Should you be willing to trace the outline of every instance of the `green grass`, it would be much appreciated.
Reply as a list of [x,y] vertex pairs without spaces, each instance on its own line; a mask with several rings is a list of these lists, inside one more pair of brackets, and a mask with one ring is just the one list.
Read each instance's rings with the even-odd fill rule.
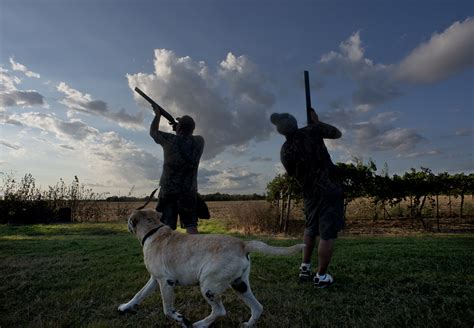
[[[296,278],[301,256],[274,257],[252,254],[252,290],[264,307],[264,313],[258,323],[258,327],[414,327],[472,327],[474,323],[474,237],[470,235],[422,235],[406,237],[346,237],[338,239],[331,269],[337,281],[336,285],[326,290],[314,289],[311,284],[299,284]],[[118,315],[117,306],[131,298],[149,279],[143,263],[139,242],[126,231],[126,224],[104,224],[78,224],[22,226],[0,226],[0,327],[47,327],[81,326],[90,327],[178,327],[163,316],[159,292],[144,301],[136,314]],[[196,287],[177,287],[176,307],[190,319],[196,321],[209,313],[209,308]],[[217,322],[216,327],[237,327],[249,318],[249,312],[230,289],[223,296],[228,315]],[[221,232],[225,230],[217,219],[201,223],[201,232]],[[258,237],[274,245],[290,245],[300,240],[278,240],[267,237]]]

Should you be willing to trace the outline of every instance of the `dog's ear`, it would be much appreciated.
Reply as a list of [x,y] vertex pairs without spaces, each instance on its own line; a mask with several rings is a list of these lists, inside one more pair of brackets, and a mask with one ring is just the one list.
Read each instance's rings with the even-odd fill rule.
[[133,228],[135,228],[138,223],[139,219],[138,210],[135,210],[131,216],[130,219],[130,223]]

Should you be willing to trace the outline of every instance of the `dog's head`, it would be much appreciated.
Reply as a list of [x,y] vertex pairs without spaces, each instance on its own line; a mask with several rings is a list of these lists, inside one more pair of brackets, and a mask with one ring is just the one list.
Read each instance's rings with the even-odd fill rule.
[[161,224],[160,220],[161,216],[161,213],[155,210],[151,209],[142,209],[138,210],[134,210],[128,219],[128,231],[137,236],[140,240],[147,232]]

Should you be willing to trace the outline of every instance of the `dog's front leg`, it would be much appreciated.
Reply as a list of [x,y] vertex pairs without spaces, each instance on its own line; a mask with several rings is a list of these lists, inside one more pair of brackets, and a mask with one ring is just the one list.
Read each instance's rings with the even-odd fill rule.
[[158,285],[157,281],[154,277],[150,277],[149,281],[146,284],[128,303],[121,304],[118,308],[119,312],[124,312],[128,311],[133,310],[133,308],[139,304],[149,295],[155,290]]
[[160,287],[162,299],[163,307],[164,314],[170,318],[176,321],[182,325],[182,327],[191,327],[191,322],[187,319],[174,308],[174,288],[176,284],[176,281],[169,279],[159,279],[158,282]]

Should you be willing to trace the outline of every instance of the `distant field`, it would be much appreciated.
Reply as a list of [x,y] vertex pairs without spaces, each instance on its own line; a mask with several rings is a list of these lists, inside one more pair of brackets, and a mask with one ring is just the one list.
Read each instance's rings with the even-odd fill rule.
[[[376,208],[366,197],[350,202],[346,212],[346,226],[342,234],[396,234],[417,233],[423,230],[421,223],[418,219],[411,219],[407,201],[393,207],[387,206],[385,219],[381,207]],[[465,197],[464,214],[462,218],[458,218],[460,198],[441,196],[439,200],[439,219],[435,219],[436,213],[434,204],[427,202],[423,213],[429,231],[437,232],[439,220],[440,232],[449,233],[470,233],[474,232],[474,198],[470,195]],[[207,202],[212,218],[227,222],[234,220],[244,212],[251,213],[253,207],[268,205],[268,201],[215,201]],[[142,205],[144,202],[98,202],[94,211],[100,212],[98,221],[107,222],[125,221],[132,210]],[[295,236],[299,236],[303,228],[304,222],[304,215],[300,204],[292,208],[288,234]],[[152,202],[147,206],[151,208],[156,207],[156,202]]]
[[[300,261],[300,255],[279,257],[252,255],[251,283],[255,294],[264,307],[264,313],[257,327],[472,327],[474,323],[474,254],[474,235],[421,234],[413,236],[347,236],[339,238],[334,259],[330,269],[338,283],[328,290],[316,290],[309,284],[299,284],[296,278]],[[130,299],[148,279],[143,263],[139,242],[127,232],[125,223],[85,223],[81,224],[18,226],[0,225],[0,327],[60,327],[71,326],[100,327],[178,327],[163,315],[159,293],[155,293],[140,306],[137,314],[119,315],[116,308],[119,304]],[[177,287],[176,307],[193,321],[200,319],[210,310],[196,287]],[[224,302],[228,315],[217,322],[216,327],[238,327],[240,323],[248,319],[249,312],[230,289],[225,295]],[[201,232],[226,232],[219,219],[201,222]],[[290,245],[300,240],[258,236],[273,245]]]

